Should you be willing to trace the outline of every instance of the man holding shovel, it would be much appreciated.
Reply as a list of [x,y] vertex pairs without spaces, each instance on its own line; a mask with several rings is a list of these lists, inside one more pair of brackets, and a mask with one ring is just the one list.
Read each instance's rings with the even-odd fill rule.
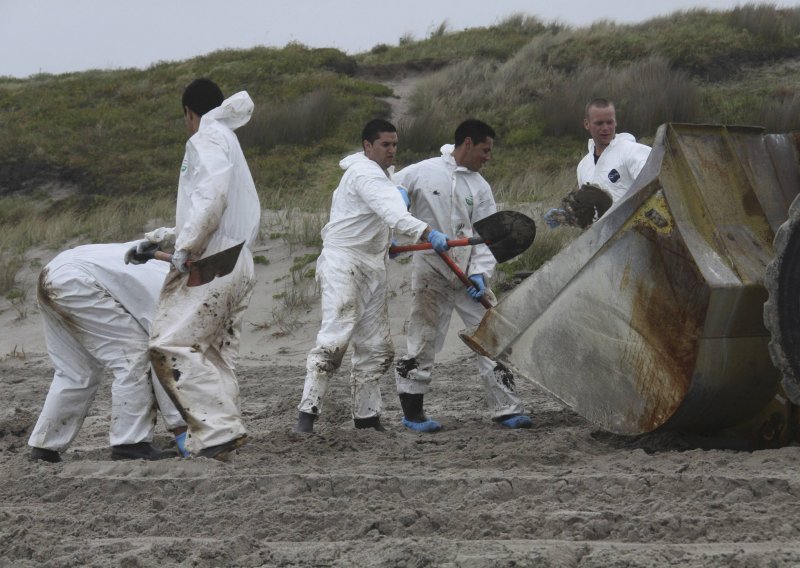
[[[207,79],[197,79],[186,87],[182,100],[185,122],[190,135],[180,172],[175,228],[152,231],[140,245],[140,251],[154,245],[163,249],[174,248],[172,266],[162,289],[150,338],[151,361],[159,380],[175,403],[188,425],[186,447],[192,454],[223,460],[247,439],[240,411],[238,383],[234,371],[238,355],[242,318],[254,286],[254,268],[250,249],[256,238],[260,221],[260,204],[253,180],[234,130],[250,120],[254,104],[245,91],[225,99],[218,85]],[[187,275],[192,264],[240,244],[245,243],[231,273],[194,287]]]
[[[422,432],[433,432],[442,428],[440,423],[425,416],[422,399],[429,390],[436,352],[442,348],[454,308],[466,326],[475,327],[483,317],[486,308],[479,303],[484,296],[494,296],[485,284],[494,271],[495,259],[485,244],[472,246],[451,248],[448,255],[469,278],[473,285],[468,290],[443,260],[430,251],[414,253],[412,280],[413,299],[407,342],[408,353],[397,362],[395,370],[396,383],[404,415],[403,424],[409,429]],[[496,206],[490,186],[479,173],[484,164],[490,160],[495,134],[492,128],[479,120],[469,119],[458,125],[455,134],[455,145],[443,145],[441,157],[425,160],[404,169],[395,176],[395,181],[407,189],[411,204],[411,212],[414,216],[459,238],[474,236],[473,224],[496,212]],[[478,356],[478,369],[484,384],[487,405],[492,419],[500,425],[510,428],[528,428],[532,423],[515,391],[514,375],[508,369],[485,357]]]
[[386,172],[394,161],[397,144],[396,128],[386,120],[376,119],[366,124],[362,132],[362,151],[346,157],[339,164],[345,172],[333,195],[330,219],[322,230],[323,249],[316,266],[316,275],[321,287],[321,304],[322,320],[315,347],[310,350],[306,364],[307,372],[295,431],[310,433],[320,412],[330,379],[339,367],[350,343],[353,349],[350,381],[354,424],[358,429],[369,428],[381,431],[380,415],[382,407],[379,380],[393,362],[394,352],[390,334],[387,303],[386,261],[391,229],[417,240],[426,238],[436,250],[447,251],[447,236],[410,215],[401,194]]

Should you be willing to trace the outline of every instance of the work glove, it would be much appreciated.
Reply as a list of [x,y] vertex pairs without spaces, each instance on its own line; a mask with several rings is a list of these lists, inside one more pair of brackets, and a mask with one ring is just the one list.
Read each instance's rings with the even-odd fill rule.
[[569,193],[562,201],[563,208],[567,211],[569,218],[569,224],[576,225],[581,228],[585,228],[591,225],[595,219],[599,219],[612,206],[612,199],[609,193],[601,188],[590,184],[584,184],[580,188]]
[[[401,253],[395,253],[389,252],[389,255],[388,255],[390,259],[394,259],[398,257]],[[399,245],[396,239],[392,239],[390,245],[392,247]]]
[[151,242],[159,244],[161,250],[167,250],[174,247],[176,238],[175,228],[160,227],[152,231],[145,233],[145,239]]
[[402,186],[397,186],[397,188],[406,206],[407,211],[410,210],[410,199],[408,194],[407,189]]
[[481,274],[477,274],[469,276],[469,279],[474,285],[467,289],[468,294],[476,301],[480,301],[480,299],[485,293],[485,284],[483,276]]
[[124,260],[125,264],[130,264],[139,265],[144,263],[153,258],[153,254],[159,247],[158,243],[154,243],[147,240],[142,240],[127,250],[124,256]]
[[187,263],[189,259],[189,252],[186,250],[178,250],[173,253],[172,259],[172,263],[175,268],[182,273],[189,273],[189,267]]
[[564,209],[558,208],[551,208],[543,216],[546,223],[549,228],[555,228],[561,225],[566,223],[567,219],[567,213]]
[[428,242],[431,243],[433,249],[438,252],[446,252],[449,248],[447,242],[450,238],[442,232],[435,230],[431,230],[427,238]]

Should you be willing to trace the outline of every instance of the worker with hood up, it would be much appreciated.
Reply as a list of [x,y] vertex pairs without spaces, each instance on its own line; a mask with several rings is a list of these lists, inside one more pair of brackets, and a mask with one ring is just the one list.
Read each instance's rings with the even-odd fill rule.
[[417,240],[425,237],[436,250],[447,251],[447,236],[412,216],[401,193],[390,179],[388,171],[394,160],[398,139],[395,127],[385,120],[376,119],[367,123],[362,132],[362,151],[346,157],[339,164],[345,172],[333,195],[330,218],[322,231],[323,249],[316,266],[316,276],[321,288],[321,304],[322,320],[315,347],[310,350],[306,364],[307,372],[295,432],[312,432],[314,422],[320,413],[330,378],[340,366],[350,342],[353,347],[350,381],[353,419],[356,428],[384,429],[380,422],[382,406],[379,380],[393,362],[394,354],[388,319],[386,265],[391,229]]
[[176,435],[178,447],[182,449],[186,424],[160,385],[151,378],[148,339],[155,308],[168,267],[167,263],[152,263],[144,267],[125,266],[123,256],[133,243],[84,245],[62,252],[44,267],[40,274],[37,291],[47,350],[56,371],[42,410],[29,439],[32,459],[54,462],[61,461],[60,453],[68,447],[78,434],[106,370],[112,371],[110,441],[112,459],[137,459],[154,460],[178,456],[174,451],[157,449],[152,443],[156,421],[156,399],[167,427]]
[[[162,289],[150,339],[151,361],[159,380],[176,404],[188,425],[186,447],[193,454],[223,461],[247,439],[240,409],[238,382],[234,371],[238,355],[242,321],[254,284],[254,270],[251,250],[257,236],[260,220],[260,203],[251,174],[234,130],[250,120],[255,105],[244,90],[225,100],[220,88],[209,79],[197,79],[186,87],[182,99],[185,122],[190,135],[180,170],[175,227],[158,229],[145,235],[146,240],[139,243],[139,251],[154,246],[164,249],[174,248],[172,267]],[[244,247],[232,272],[201,286],[188,287],[187,282],[188,262],[198,260],[230,248],[244,241]]]

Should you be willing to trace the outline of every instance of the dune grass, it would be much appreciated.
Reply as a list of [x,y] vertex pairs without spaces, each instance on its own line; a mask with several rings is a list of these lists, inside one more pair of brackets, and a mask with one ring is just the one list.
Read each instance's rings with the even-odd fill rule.
[[[382,44],[365,53],[351,57],[335,49],[312,49],[295,43],[279,49],[225,50],[180,62],[161,62],[149,68],[34,76],[24,80],[0,78],[0,256],[6,273],[14,273],[14,258],[33,246],[62,247],[71,242],[130,240],[155,224],[173,224],[177,171],[186,138],[180,106],[181,89],[192,79],[204,75],[218,82],[227,94],[246,89],[257,104],[254,118],[239,133],[264,208],[289,213],[283,238],[294,245],[318,247],[331,196],[341,174],[337,161],[358,148],[361,125],[375,116],[390,117],[390,89],[379,81],[412,72],[428,71],[409,97],[410,116],[398,122],[400,138],[399,166],[437,154],[460,120],[472,115],[491,123],[498,132],[495,157],[484,173],[503,205],[539,214],[573,188],[575,166],[586,148],[582,105],[596,95],[616,101],[620,128],[648,142],[665,121],[711,122],[764,125],[771,133],[800,129],[800,8],[745,4],[729,11],[690,10],[632,25],[599,22],[580,29],[518,15],[487,27],[454,32],[445,21],[423,38],[404,37],[395,45]],[[519,270],[535,266],[564,244],[544,232],[537,241],[537,251],[519,262]],[[65,196],[46,188],[71,187]],[[4,277],[10,290],[14,274]]]

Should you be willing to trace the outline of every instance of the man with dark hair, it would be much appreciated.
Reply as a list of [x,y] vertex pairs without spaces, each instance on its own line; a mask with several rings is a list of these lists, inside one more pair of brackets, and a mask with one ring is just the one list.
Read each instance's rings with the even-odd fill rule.
[[394,161],[398,139],[395,126],[378,118],[367,123],[362,132],[362,151],[346,157],[339,164],[345,172],[333,194],[330,219],[322,230],[323,249],[316,265],[316,277],[321,289],[321,308],[322,320],[315,347],[308,354],[306,367],[307,371],[295,432],[312,432],[315,419],[319,416],[330,379],[339,367],[349,345],[353,347],[350,381],[354,427],[383,430],[380,420],[382,405],[379,380],[393,362],[394,354],[389,327],[387,300],[386,263],[391,230],[410,236],[415,241],[426,237],[436,250],[447,251],[447,235],[435,230],[409,213],[400,192],[386,173]]
[[588,153],[579,163],[577,169],[578,188],[565,197],[562,208],[550,210],[544,215],[548,225],[554,227],[563,224],[576,225],[583,228],[588,226],[607,212],[614,204],[618,202],[631,186],[643,168],[649,156],[651,148],[636,142],[634,136],[628,133],[616,133],[616,114],[613,102],[603,98],[596,98],[587,103],[585,108],[584,127],[589,133],[591,137],[588,142]]
[[[242,321],[254,284],[254,270],[251,250],[258,232],[260,220],[260,203],[252,177],[234,130],[250,121],[254,105],[248,94],[242,91],[224,100],[220,88],[209,79],[198,79],[186,87],[182,99],[185,122],[190,135],[180,172],[175,228],[161,228],[147,234],[137,248],[157,247],[174,250],[171,270],[163,286],[150,338],[151,361],[159,380],[175,403],[188,425],[187,448],[192,454],[223,460],[246,441],[246,431],[241,418],[238,383],[234,371],[238,355]],[[201,259],[242,243],[243,247],[233,272],[201,286],[187,286],[188,262]]]
[[182,96],[182,108],[190,110],[199,116],[202,116],[211,110],[220,106],[224,100],[224,96],[220,88],[211,80],[204,78],[200,78],[193,81],[186,87]]
[[[440,423],[425,416],[422,397],[428,392],[436,353],[442,348],[454,308],[466,326],[475,327],[486,313],[479,301],[484,294],[493,295],[486,285],[486,279],[491,277],[496,263],[492,254],[484,244],[470,247],[454,247],[448,253],[474,284],[468,290],[439,256],[428,251],[414,253],[412,280],[413,299],[407,341],[407,354],[398,361],[395,371],[396,384],[404,414],[403,424],[413,431],[432,432],[441,429]],[[441,147],[441,156],[411,165],[396,174],[395,181],[408,190],[413,215],[430,224],[441,227],[455,238],[474,237],[473,224],[497,211],[491,188],[479,172],[484,164],[490,160],[495,136],[494,130],[484,122],[470,119],[460,123],[455,132],[455,144]],[[492,420],[509,428],[526,428],[532,425],[515,390],[514,376],[507,368],[485,357],[478,356],[478,369],[484,384],[487,403]]]

